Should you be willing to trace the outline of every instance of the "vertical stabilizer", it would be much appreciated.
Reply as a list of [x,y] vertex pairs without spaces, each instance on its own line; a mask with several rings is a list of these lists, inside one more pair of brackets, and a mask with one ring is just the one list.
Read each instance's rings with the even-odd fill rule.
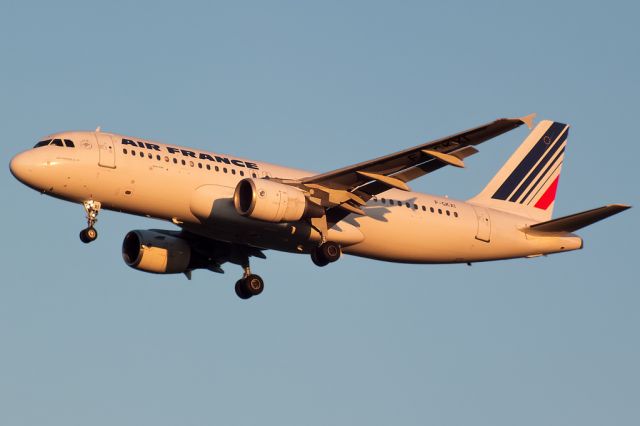
[[564,156],[569,126],[562,123],[544,120],[537,125],[480,194],[469,200],[473,203],[528,217],[538,221],[548,221],[552,216],[557,188]]

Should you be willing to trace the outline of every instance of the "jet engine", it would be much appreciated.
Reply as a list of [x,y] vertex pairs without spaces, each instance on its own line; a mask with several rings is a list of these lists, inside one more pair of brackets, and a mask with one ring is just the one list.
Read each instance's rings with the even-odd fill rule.
[[295,187],[265,179],[257,179],[247,178],[240,181],[236,187],[233,198],[235,209],[240,215],[269,222],[288,222],[297,221],[303,218],[320,217],[324,216],[324,208],[309,200],[303,191]]
[[135,230],[128,232],[123,241],[122,250],[122,255],[124,260],[127,265],[135,269],[153,273],[164,274],[181,273],[187,271],[192,257],[191,248],[188,242],[183,239],[151,230]]

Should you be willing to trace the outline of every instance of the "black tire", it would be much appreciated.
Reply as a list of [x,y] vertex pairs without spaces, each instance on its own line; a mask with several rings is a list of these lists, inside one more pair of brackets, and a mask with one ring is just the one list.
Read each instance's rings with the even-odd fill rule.
[[90,227],[85,229],[84,229],[80,232],[79,236],[81,241],[86,244],[91,242],[95,240],[97,237],[97,232],[94,227]]
[[236,295],[240,298],[244,300],[249,299],[252,295],[247,293],[246,292],[244,284],[244,280],[238,280],[235,285],[235,289]]
[[312,261],[316,266],[323,267],[328,265],[329,263],[330,262],[319,255],[320,249],[319,247],[315,247],[311,252],[310,256]]
[[340,258],[341,254],[340,246],[337,243],[328,241],[319,246],[319,250],[318,253],[320,258],[324,258],[327,262],[331,263],[336,261]]
[[264,282],[260,276],[252,274],[248,276],[243,280],[244,291],[252,296],[256,296],[260,294],[264,291]]

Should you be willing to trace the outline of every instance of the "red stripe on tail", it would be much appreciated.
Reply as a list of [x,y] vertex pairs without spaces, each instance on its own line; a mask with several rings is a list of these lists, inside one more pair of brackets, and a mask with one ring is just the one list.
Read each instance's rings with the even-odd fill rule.
[[559,180],[559,175],[558,175],[542,196],[535,205],[535,207],[540,209],[545,210],[552,204],[555,199]]

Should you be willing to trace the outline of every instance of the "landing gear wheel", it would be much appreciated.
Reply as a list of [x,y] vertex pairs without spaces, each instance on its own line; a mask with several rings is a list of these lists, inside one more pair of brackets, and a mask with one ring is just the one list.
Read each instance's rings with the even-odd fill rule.
[[312,261],[316,266],[323,267],[329,264],[329,261],[322,257],[318,257],[319,248],[314,248],[311,252],[311,259]]
[[242,280],[244,283],[244,290],[252,296],[256,296],[263,292],[264,288],[264,283],[261,277],[255,274],[251,274]]
[[334,242],[327,241],[318,247],[318,254],[323,258],[330,263],[337,261],[340,258],[341,254],[340,246]]
[[252,295],[246,292],[243,279],[237,281],[235,285],[235,289],[236,295],[240,298],[244,300],[249,299]]
[[80,239],[83,243],[89,243],[93,241],[97,238],[98,234],[96,229],[92,227],[88,227],[88,228],[82,230],[79,235]]
[[311,253],[311,258],[314,264],[318,266],[325,266],[330,263],[337,261],[341,255],[341,251],[340,247],[337,243],[328,241],[315,248]]

